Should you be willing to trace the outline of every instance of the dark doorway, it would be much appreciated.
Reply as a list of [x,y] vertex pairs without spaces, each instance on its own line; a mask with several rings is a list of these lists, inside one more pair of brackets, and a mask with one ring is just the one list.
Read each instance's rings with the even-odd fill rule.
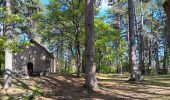
[[32,76],[33,72],[33,64],[34,63],[31,62],[27,63],[27,68],[28,72],[27,72],[29,76]]

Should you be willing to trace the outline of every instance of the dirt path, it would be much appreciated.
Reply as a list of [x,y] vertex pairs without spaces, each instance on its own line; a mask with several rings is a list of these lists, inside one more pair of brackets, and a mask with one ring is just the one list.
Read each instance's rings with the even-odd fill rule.
[[[129,76],[125,75],[106,75],[108,76],[102,75],[98,76],[98,82],[100,89],[93,93],[89,93],[80,87],[83,85],[84,79],[82,78],[77,78],[74,76],[69,76],[57,75],[53,77],[35,77],[28,80],[18,80],[14,82],[16,86],[11,89],[6,91],[6,94],[4,91],[0,91],[0,96],[10,96],[14,98],[10,100],[19,100],[15,98],[26,92],[29,93],[29,91],[35,91],[36,88],[41,91],[41,96],[37,96],[35,100],[170,100],[170,77],[155,77],[151,77],[145,80],[145,82],[141,84],[131,84],[126,82]],[[1,80],[0,83],[2,83]],[[23,87],[21,88],[18,87]]]

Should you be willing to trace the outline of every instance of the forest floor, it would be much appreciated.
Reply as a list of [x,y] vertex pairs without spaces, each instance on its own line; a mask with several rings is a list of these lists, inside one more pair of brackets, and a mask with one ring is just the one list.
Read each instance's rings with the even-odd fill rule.
[[14,79],[13,82],[12,88],[11,88],[7,90],[2,89],[3,80],[1,76],[0,81],[0,100],[29,100],[33,99],[38,100],[136,100],[170,100],[170,74],[166,75],[152,76],[144,76],[144,82],[140,84],[138,83],[127,83],[127,82],[129,75],[127,74],[123,75],[113,74],[100,74],[96,76],[98,77],[99,90],[89,93],[82,88],[81,88],[83,84],[84,80],[83,78],[77,78],[73,75],[56,75],[52,77],[32,77],[28,80]]

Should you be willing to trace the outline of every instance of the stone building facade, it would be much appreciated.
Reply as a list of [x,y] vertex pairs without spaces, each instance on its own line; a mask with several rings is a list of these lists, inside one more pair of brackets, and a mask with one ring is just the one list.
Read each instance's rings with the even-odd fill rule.
[[48,52],[48,50],[41,45],[35,41],[34,40],[30,40],[31,45],[23,47],[21,52],[15,53],[13,56],[13,71],[16,72],[25,73],[27,75],[31,75],[29,76],[36,74],[36,75],[41,73],[42,72],[48,71],[54,73],[56,72],[56,66],[55,62],[56,64],[55,58],[52,54]]

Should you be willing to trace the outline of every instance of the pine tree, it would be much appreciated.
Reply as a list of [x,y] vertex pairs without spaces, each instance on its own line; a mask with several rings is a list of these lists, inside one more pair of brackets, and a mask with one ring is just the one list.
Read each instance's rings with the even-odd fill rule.
[[86,1],[85,5],[86,3],[85,12],[85,54],[86,58],[85,56],[86,60],[86,74],[84,87],[89,90],[95,90],[93,89],[97,88],[96,70],[96,68],[94,56],[95,52],[94,51],[94,35],[95,37],[94,32],[94,10],[93,12],[94,8],[93,6],[94,4],[94,0],[86,0],[85,3]]
[[128,4],[129,20],[129,38],[130,44],[129,48],[130,46],[130,51],[129,55],[130,59],[131,75],[130,79],[128,80],[131,81],[140,81],[141,79],[141,78],[137,64],[136,59],[136,44],[135,40],[136,42],[135,35],[135,10],[134,1],[132,0],[128,0]]

